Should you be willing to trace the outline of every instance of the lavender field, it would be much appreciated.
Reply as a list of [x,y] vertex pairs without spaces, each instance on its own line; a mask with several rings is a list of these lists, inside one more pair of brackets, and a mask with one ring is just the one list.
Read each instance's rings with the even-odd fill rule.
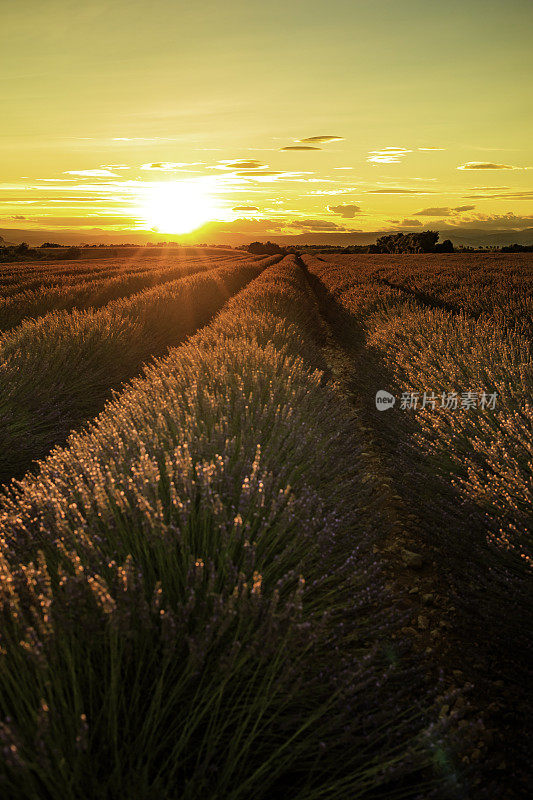
[[[0,265],[0,599],[0,793],[8,799],[63,800],[128,798],[345,800],[526,798],[531,775],[528,759],[532,641],[532,312],[533,260],[528,254],[376,255],[296,254],[255,257],[241,251],[190,248],[179,255]],[[375,398],[388,395],[386,409]]]

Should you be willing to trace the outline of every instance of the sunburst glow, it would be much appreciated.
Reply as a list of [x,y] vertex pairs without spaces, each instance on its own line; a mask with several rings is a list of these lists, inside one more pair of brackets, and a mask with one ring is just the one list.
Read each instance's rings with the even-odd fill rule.
[[173,181],[151,185],[142,196],[141,213],[149,227],[162,233],[177,234],[185,234],[195,230],[207,222],[218,217],[218,210],[214,200],[200,183],[191,181]]

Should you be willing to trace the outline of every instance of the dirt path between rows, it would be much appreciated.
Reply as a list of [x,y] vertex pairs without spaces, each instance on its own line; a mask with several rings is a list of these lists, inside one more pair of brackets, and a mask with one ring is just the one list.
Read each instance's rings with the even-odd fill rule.
[[525,703],[526,687],[509,686],[488,644],[483,638],[479,620],[473,618],[474,602],[457,603],[471,589],[475,599],[475,590],[469,570],[458,580],[457,559],[468,559],[467,544],[462,552],[460,544],[451,558],[433,541],[432,532],[438,524],[457,540],[463,529],[484,537],[484,524],[477,512],[454,497],[451,489],[422,471],[421,455],[412,444],[412,420],[404,410],[376,411],[375,391],[390,388],[392,379],[377,354],[365,346],[365,333],[335,303],[321,282],[308,271],[303,259],[296,257],[317,300],[325,331],[323,346],[332,384],[354,410],[354,421],[365,444],[364,453],[368,469],[383,500],[384,517],[380,544],[375,547],[385,566],[390,591],[394,604],[406,613],[409,622],[400,630],[433,682],[443,681],[445,688],[439,714],[453,717],[457,726],[465,730],[465,748],[457,757],[457,769],[470,774],[466,797],[471,799],[508,800],[529,796],[527,789],[527,744],[517,738],[516,706]]

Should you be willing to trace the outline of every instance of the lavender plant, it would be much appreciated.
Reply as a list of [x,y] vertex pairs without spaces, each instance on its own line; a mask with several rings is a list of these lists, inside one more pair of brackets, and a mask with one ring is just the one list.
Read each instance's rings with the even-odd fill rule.
[[[0,329],[4,331],[11,329],[28,317],[35,318],[55,310],[70,311],[74,309],[99,308],[116,299],[205,270],[209,270],[220,265],[228,266],[228,258],[212,258],[158,261],[151,266],[145,263],[143,269],[99,270],[92,269],[81,275],[61,275],[54,271],[47,274],[47,279],[52,283],[41,283],[42,279],[32,274],[32,278],[25,283],[21,282],[14,285],[18,291],[0,296]],[[232,262],[244,261],[233,257]],[[0,286],[0,295],[4,292],[4,287]]]
[[[533,465],[531,443],[533,371],[527,289],[531,287],[531,273],[525,262],[504,263],[498,278],[496,256],[487,267],[490,294],[484,295],[485,272],[480,267],[461,285],[462,273],[452,260],[440,268],[444,277],[439,277],[435,258],[424,277],[422,257],[388,262],[353,258],[353,267],[329,257],[326,261],[305,257],[313,279],[318,281],[338,330],[356,342],[362,355],[354,366],[353,384],[381,388],[384,381],[397,398],[397,406],[378,426],[375,418],[370,422],[396,473],[396,484],[416,514],[415,525],[420,541],[437,553],[439,569],[444,573],[454,604],[462,609],[464,633],[478,643],[506,685],[526,686],[530,678],[531,655],[533,651],[531,573],[533,547],[531,522]],[[462,407],[462,392],[478,398],[496,393],[495,406]],[[416,409],[399,410],[401,393],[419,398]],[[443,404],[441,398],[456,391],[456,406]],[[440,286],[447,306],[433,302]],[[372,362],[372,375],[366,375],[362,359]],[[419,292],[433,286],[433,301]],[[423,406],[423,392],[437,400]],[[523,299],[512,293],[513,285],[521,291]],[[518,710],[506,707],[506,714],[516,715]],[[373,396],[363,397],[369,409]],[[417,291],[405,291],[410,282]]]
[[180,279],[113,302],[98,310],[52,312],[36,320],[28,320],[0,338],[0,408],[3,424],[0,434],[0,480],[5,481],[20,475],[30,467],[32,460],[44,457],[54,445],[63,443],[71,430],[99,412],[114,389],[140,371],[143,363],[152,357],[163,354],[170,346],[178,343],[208,321],[230,296],[258,274],[267,261],[219,268]]
[[[65,449],[56,449],[34,474],[5,490],[0,511],[2,598],[0,672],[4,789],[11,797],[135,797],[230,798],[289,796],[301,799],[427,796],[437,779],[430,765],[443,757],[443,731],[427,717],[421,680],[392,633],[398,630],[372,548],[384,514],[357,457],[361,447],[341,398],[323,380],[316,304],[298,267],[290,259],[271,267],[232,300],[212,324],[145,370],[85,431],[72,434]],[[437,777],[448,793],[455,776]]]

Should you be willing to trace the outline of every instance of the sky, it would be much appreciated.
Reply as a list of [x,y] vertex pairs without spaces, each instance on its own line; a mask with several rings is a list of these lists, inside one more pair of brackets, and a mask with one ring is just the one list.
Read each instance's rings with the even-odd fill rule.
[[454,240],[533,240],[533,165],[531,84],[533,4],[528,0],[299,0],[232,0],[191,3],[178,0],[86,0],[0,0],[2,15],[0,74],[3,120],[0,132],[0,234],[6,239],[141,241],[145,239],[236,243],[268,238],[330,243],[374,240],[376,231],[438,229]]

